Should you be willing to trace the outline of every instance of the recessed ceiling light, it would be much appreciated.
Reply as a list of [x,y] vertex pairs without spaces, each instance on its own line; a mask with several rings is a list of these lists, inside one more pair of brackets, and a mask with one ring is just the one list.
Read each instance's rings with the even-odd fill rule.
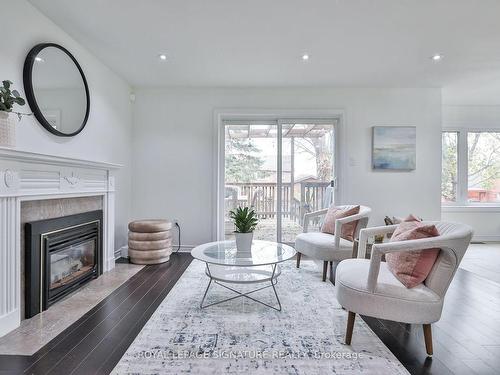
[[303,54],[302,56],[302,60],[305,61],[309,60],[309,57],[311,57],[307,54]]
[[436,61],[441,61],[443,59],[443,55],[439,54],[434,54],[431,58],[432,60],[438,62]]
[[167,56],[165,54],[161,54],[158,56],[160,60],[164,61],[167,60]]
[[38,62],[44,62],[44,59],[40,57],[36,56],[38,57],[35,57],[35,61]]

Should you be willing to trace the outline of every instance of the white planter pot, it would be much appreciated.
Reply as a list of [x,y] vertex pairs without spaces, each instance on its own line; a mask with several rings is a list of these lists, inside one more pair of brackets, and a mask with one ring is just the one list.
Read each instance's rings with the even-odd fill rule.
[[252,244],[253,236],[253,232],[247,233],[241,233],[235,232],[236,243],[237,251],[240,252],[250,252]]
[[15,147],[16,143],[16,131],[17,119],[16,115],[8,112],[0,111],[0,147]]

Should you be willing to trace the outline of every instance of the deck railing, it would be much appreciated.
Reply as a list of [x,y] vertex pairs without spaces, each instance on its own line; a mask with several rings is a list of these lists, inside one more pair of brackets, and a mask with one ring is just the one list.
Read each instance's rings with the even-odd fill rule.
[[[238,206],[248,206],[254,208],[259,218],[267,219],[276,217],[277,211],[278,189],[275,183],[264,183],[260,182],[252,183],[228,183],[226,185],[226,212]],[[282,188],[281,210],[284,218],[288,218],[301,224],[304,213],[311,212],[321,209],[326,189],[330,183],[326,182],[304,181],[295,183],[293,187],[291,183],[283,183]]]

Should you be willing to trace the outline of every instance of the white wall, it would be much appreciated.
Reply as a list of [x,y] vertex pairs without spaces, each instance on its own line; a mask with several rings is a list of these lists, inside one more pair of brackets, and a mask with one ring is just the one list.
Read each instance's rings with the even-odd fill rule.
[[[440,219],[441,119],[441,91],[437,89],[190,89],[173,88],[169,89],[137,89],[134,109],[133,150],[132,217],[167,217],[179,219],[183,232],[183,244],[191,246],[211,240],[213,232],[215,199],[216,195],[213,174],[217,172],[213,157],[215,151],[213,118],[215,108],[281,109],[344,109],[346,114],[342,149],[344,153],[344,191],[343,202],[365,204],[374,208],[372,224],[381,224],[385,215],[406,215],[410,212],[430,219]],[[371,170],[371,127],[376,125],[405,126],[417,126],[417,170],[410,172],[375,172]]]
[[450,208],[448,209],[444,208],[442,215],[443,220],[468,224],[474,229],[474,240],[477,241],[496,242],[500,241],[500,208],[484,208],[480,209],[472,208]]
[[[42,42],[53,42],[63,45],[76,57],[84,71],[90,88],[91,104],[90,116],[86,128],[78,136],[71,138],[63,138],[52,135],[38,124],[34,118],[24,118],[17,128],[17,149],[86,159],[124,164],[124,168],[117,173],[116,216],[116,247],[126,244],[126,226],[130,213],[131,191],[130,193],[131,127],[132,116],[129,95],[130,89],[126,82],[115,74],[52,22],[43,15],[25,0],[0,0],[1,17],[0,32],[4,39],[0,46],[0,80],[11,80],[24,97],[22,74],[25,57],[33,46]],[[29,106],[21,107],[22,112],[29,111]]]
[[[455,103],[443,105],[442,119],[443,128],[464,128],[487,129],[498,129],[500,132],[500,105],[479,105],[457,104],[461,102],[457,100],[463,96],[453,95],[446,90],[446,96],[442,96],[446,103]],[[446,220],[460,222],[468,224],[474,228],[474,239],[480,241],[500,241],[500,208],[449,208],[443,207],[442,219]],[[464,103],[469,103],[469,99]]]
[[481,75],[470,75],[464,74],[461,80],[453,82],[442,89],[442,97],[443,105],[448,106],[496,106],[500,105],[500,71],[497,69],[492,69]]
[[442,118],[443,127],[473,128],[478,129],[500,129],[500,105],[447,105],[443,105]]

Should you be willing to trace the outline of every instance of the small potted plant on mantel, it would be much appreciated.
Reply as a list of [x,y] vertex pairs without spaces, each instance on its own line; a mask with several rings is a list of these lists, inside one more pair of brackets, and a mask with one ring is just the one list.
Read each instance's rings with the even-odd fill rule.
[[258,220],[255,213],[254,209],[247,207],[239,207],[234,210],[230,210],[230,217],[234,222],[236,229],[235,234],[237,251],[246,252],[250,252],[253,238],[253,232],[258,223]]
[[[23,113],[13,112],[14,103],[20,106],[25,106],[25,100],[21,98],[19,92],[16,90],[11,89],[12,82],[8,80],[4,80],[0,89],[0,146],[13,147],[15,146],[15,132],[16,120],[19,122]],[[17,120],[14,116],[17,115]]]

